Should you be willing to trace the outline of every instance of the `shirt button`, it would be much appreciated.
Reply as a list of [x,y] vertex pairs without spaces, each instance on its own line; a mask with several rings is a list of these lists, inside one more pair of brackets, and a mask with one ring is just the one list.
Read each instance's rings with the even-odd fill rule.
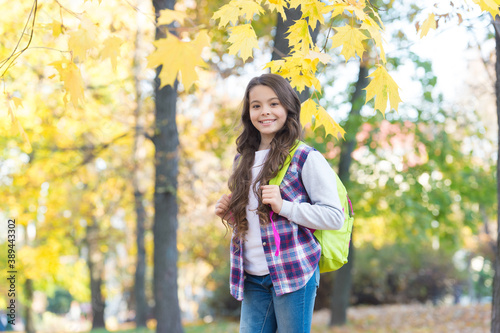
[[266,242],[263,242],[263,246],[266,246]]

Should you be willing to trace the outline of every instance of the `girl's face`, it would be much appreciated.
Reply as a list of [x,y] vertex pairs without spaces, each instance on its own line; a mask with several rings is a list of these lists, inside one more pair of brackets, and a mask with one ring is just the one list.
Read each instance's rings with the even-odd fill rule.
[[262,85],[258,85],[249,90],[249,110],[251,122],[261,135],[261,146],[268,146],[276,134],[284,125],[286,121],[288,112],[281,103],[273,89],[267,86]]

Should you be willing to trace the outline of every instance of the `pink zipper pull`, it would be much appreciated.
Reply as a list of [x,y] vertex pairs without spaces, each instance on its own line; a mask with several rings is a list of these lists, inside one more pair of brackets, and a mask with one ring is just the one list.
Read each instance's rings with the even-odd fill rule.
[[274,239],[275,241],[276,249],[275,256],[279,256],[280,246],[280,237],[272,217],[273,216],[273,212],[271,209],[270,214],[270,218],[272,226]]

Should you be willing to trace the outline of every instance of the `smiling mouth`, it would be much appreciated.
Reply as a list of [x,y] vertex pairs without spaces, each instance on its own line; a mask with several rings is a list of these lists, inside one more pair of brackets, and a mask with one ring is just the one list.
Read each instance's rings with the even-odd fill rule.
[[267,120],[263,121],[258,121],[262,124],[269,124],[274,122],[277,120]]

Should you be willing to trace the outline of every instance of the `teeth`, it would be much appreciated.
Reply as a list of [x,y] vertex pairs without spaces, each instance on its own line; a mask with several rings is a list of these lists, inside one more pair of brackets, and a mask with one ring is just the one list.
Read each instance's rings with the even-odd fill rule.
[[266,121],[262,121],[261,123],[266,124],[271,123],[275,120],[270,120]]

